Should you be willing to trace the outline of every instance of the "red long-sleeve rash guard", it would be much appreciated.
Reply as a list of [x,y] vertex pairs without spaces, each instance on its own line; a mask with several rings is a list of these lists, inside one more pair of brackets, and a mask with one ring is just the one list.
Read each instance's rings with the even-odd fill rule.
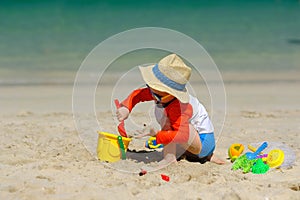
[[[192,116],[193,112],[192,107],[189,103],[181,103],[177,98],[164,108],[164,115],[169,119],[171,130],[166,130],[164,129],[158,132],[156,136],[157,143],[162,144],[167,144],[171,142],[180,143],[187,143],[189,136],[189,120]],[[142,88],[133,91],[120,105],[127,107],[131,113],[133,108],[137,103],[141,102],[154,100],[154,99],[149,88]]]

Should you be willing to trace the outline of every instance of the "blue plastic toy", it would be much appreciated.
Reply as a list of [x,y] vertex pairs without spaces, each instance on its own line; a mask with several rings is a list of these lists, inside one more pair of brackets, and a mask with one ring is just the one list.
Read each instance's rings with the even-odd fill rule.
[[256,159],[259,154],[266,148],[267,148],[268,144],[267,142],[264,142],[256,151],[252,153],[253,152],[248,152],[245,154],[247,158],[247,159],[251,160]]

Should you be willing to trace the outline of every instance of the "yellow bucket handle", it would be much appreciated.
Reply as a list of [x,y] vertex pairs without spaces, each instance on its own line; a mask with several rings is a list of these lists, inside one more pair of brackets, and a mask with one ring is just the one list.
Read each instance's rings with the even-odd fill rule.
[[126,158],[126,156],[124,144],[122,138],[122,136],[118,136],[117,138],[120,148],[122,161],[123,160],[127,159]]

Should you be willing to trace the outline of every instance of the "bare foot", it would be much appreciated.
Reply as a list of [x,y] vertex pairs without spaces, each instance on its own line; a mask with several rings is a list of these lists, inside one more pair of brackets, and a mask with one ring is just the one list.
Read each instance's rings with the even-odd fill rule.
[[219,158],[214,154],[212,154],[212,155],[209,159],[210,162],[215,163],[219,165],[222,165],[226,163],[226,162]]
[[164,156],[163,160],[162,160],[157,164],[166,166],[172,163],[177,163],[177,160],[175,155],[173,154],[168,154]]

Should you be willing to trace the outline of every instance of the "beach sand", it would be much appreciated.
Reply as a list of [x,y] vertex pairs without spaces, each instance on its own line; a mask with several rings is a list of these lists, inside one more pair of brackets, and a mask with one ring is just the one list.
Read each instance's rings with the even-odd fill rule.
[[[217,140],[216,154],[227,162],[222,166],[209,163],[202,164],[182,160],[163,169],[140,176],[136,173],[122,172],[122,168],[128,171],[128,166],[137,167],[144,164],[132,159],[125,160],[108,166],[91,156],[82,143],[75,126],[72,113],[72,85],[12,85],[1,86],[0,144],[0,199],[252,199],[300,199],[299,161],[300,151],[300,106],[299,102],[300,96],[299,89],[300,85],[299,72],[271,73],[227,72],[223,74],[227,98],[227,111],[225,123],[221,133]],[[258,175],[250,173],[244,174],[240,171],[231,171],[232,164],[227,160],[227,153],[229,146],[233,143],[241,143],[245,145],[264,141],[283,143],[295,152],[296,160],[292,167],[272,170],[262,175]],[[97,113],[105,119],[104,129],[117,132],[116,125],[110,110]],[[142,150],[143,140],[135,140],[130,143],[129,150]],[[132,115],[142,121],[147,120],[142,112],[137,111]],[[162,180],[160,174],[164,174],[170,177],[170,182]],[[150,152],[151,156],[156,153]],[[145,163],[149,157],[145,158]]]

